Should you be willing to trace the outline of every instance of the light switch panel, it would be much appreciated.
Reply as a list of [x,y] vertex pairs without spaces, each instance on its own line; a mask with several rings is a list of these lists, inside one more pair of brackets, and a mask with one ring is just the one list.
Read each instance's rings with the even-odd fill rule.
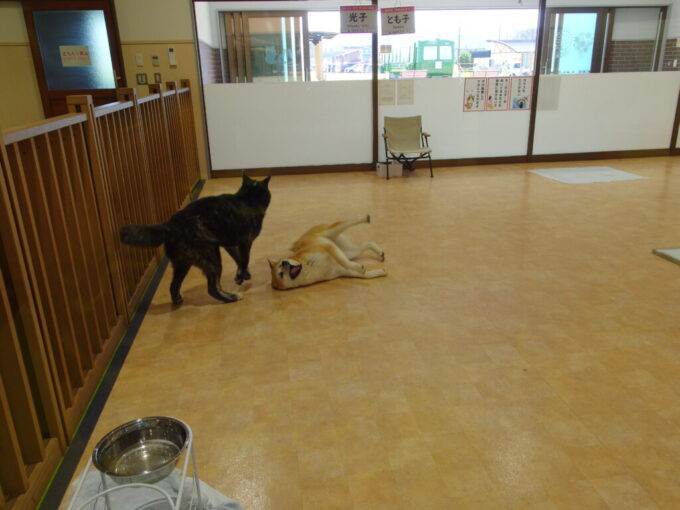
[[176,66],[177,64],[176,56],[174,47],[168,47],[168,57],[169,65],[172,66]]
[[160,65],[159,56],[157,55],[152,55],[151,57],[152,65],[155,67],[159,67]]
[[143,67],[144,65],[144,59],[143,54],[140,53],[136,53],[135,56],[136,66],[139,67]]

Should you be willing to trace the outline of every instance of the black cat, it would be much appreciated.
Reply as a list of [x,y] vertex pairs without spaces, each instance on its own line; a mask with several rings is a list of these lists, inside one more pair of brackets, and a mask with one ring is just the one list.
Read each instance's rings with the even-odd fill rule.
[[239,284],[251,278],[248,269],[251,245],[260,232],[267,207],[270,202],[269,177],[261,181],[253,180],[244,174],[240,189],[234,194],[226,194],[201,198],[191,203],[173,215],[167,222],[154,225],[128,225],[123,227],[120,234],[122,242],[136,246],[158,246],[164,243],[167,255],[174,269],[170,290],[172,301],[176,305],[182,302],[180,287],[191,266],[195,265],[203,271],[207,279],[208,293],[213,297],[224,302],[231,302],[241,299],[239,295],[226,292],[221,289],[220,282],[222,267],[219,247],[224,247],[238,266],[235,281]]

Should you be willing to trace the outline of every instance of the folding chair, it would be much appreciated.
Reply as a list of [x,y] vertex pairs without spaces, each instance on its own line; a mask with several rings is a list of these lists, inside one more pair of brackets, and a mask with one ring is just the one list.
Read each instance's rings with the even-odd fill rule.
[[402,164],[410,171],[414,171],[413,162],[422,159],[429,159],[430,177],[433,177],[433,172],[428,139],[430,135],[422,131],[421,115],[410,117],[385,117],[383,137],[385,146],[386,170],[387,179],[389,179],[389,161],[396,161]]

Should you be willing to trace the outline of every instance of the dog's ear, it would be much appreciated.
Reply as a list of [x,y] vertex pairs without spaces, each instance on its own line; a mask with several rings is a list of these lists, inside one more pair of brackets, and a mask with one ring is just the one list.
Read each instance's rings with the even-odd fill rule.
[[266,185],[264,186],[268,186],[268,184],[271,178],[271,174],[270,176],[267,176],[262,182]]
[[277,262],[269,258],[267,258],[267,260],[269,264],[270,268],[275,268],[277,264]]
[[245,169],[242,174],[242,178],[243,182],[249,182],[253,180],[251,178],[247,176]]

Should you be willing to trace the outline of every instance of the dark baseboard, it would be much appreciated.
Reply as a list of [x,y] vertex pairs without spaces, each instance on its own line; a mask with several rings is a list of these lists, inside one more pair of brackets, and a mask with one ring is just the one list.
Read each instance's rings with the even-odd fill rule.
[[[433,167],[452,167],[526,163],[583,161],[590,160],[619,159],[670,156],[680,155],[680,149],[651,149],[645,150],[606,151],[579,153],[545,154],[547,155],[487,157],[433,160],[432,163]],[[370,163],[362,164],[332,165],[254,168],[245,170],[249,176],[288,175],[321,174],[328,173],[375,171],[374,165]],[[211,170],[211,178],[230,177],[240,177],[244,170]],[[429,168],[429,161],[423,160],[415,162],[413,166],[418,169]]]
[[596,160],[601,159],[620,159],[633,158],[656,157],[673,155],[670,149],[650,149],[648,150],[635,150],[613,151],[608,151],[581,153],[547,154],[545,155],[533,155],[528,157],[528,162],[547,162],[570,161]]
[[[364,164],[328,165],[296,166],[294,167],[269,167],[246,169],[246,173],[250,176],[289,175],[319,174],[328,173],[374,171],[375,167],[369,163]],[[244,170],[211,170],[211,178],[230,177],[234,177],[241,176]]]

